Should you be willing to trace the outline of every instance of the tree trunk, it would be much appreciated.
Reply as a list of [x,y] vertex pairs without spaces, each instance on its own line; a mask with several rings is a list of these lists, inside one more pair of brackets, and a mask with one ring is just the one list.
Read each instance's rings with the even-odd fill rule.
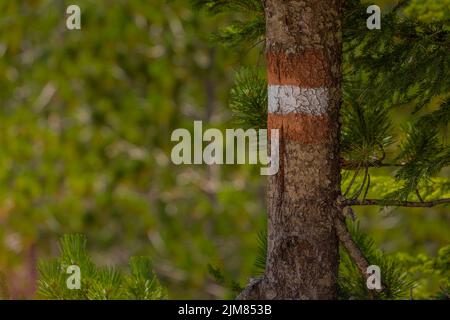
[[280,129],[280,171],[269,178],[268,191],[268,248],[265,275],[252,281],[239,298],[246,299],[337,299],[337,274],[339,261],[337,236],[334,221],[340,212],[336,202],[340,194],[339,133],[341,42],[341,0],[265,0],[267,36],[266,42],[268,67],[269,97],[268,129]]

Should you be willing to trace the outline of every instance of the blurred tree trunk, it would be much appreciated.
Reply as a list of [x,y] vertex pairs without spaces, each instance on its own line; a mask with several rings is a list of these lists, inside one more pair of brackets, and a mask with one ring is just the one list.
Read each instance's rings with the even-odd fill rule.
[[324,1],[310,0],[265,0],[265,8],[267,33],[266,37],[269,91],[268,129],[280,129],[280,171],[269,178],[268,193],[268,247],[265,275],[258,279],[253,279],[238,298],[245,299],[337,299],[337,274],[339,261],[338,244],[334,221],[339,212],[336,202],[340,194],[339,133],[340,82],[341,44],[340,34],[341,26],[341,0]]

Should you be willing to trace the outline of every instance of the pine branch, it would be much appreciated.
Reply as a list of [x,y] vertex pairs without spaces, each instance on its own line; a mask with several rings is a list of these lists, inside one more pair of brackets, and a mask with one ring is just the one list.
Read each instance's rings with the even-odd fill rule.
[[351,200],[350,199],[342,201],[342,205],[347,206],[365,206],[369,205],[388,206],[411,207],[433,207],[437,205],[443,204],[450,203],[450,198],[442,198],[444,199],[433,200],[435,201],[414,202],[410,201],[390,200],[379,199]]
[[254,70],[243,68],[236,73],[235,84],[230,93],[230,104],[229,106],[233,115],[233,122],[243,128],[267,128],[267,106],[268,104],[267,83],[263,75],[258,70]]
[[[353,240],[344,220],[338,217],[335,221],[336,230],[339,240],[346,250],[348,254],[356,265],[363,276],[367,280],[369,276],[367,272],[368,267],[371,265],[360,249]],[[385,290],[386,286],[383,282],[381,286],[381,291]]]
[[[340,298],[345,299],[401,299],[407,297],[410,289],[414,284],[403,270],[399,260],[392,256],[388,255],[377,249],[373,240],[360,230],[358,223],[346,223],[345,219],[341,216],[339,221],[335,221],[336,230],[343,250],[341,250],[341,260],[339,268],[339,282]],[[378,266],[382,271],[381,286],[382,290],[377,291],[368,289],[367,284],[368,277],[367,270],[368,264]]]
[[[376,162],[372,162],[365,165],[369,168],[393,167],[403,167],[407,164],[405,163],[386,163]],[[341,169],[352,171],[353,170],[357,170],[360,163],[356,161],[350,161],[343,159],[341,159]],[[442,167],[447,167],[450,165],[446,164]]]
[[343,33],[344,43],[344,67],[349,75],[364,73],[363,85],[371,90],[365,102],[371,105],[381,105],[393,107],[413,103],[416,111],[426,106],[436,97],[447,93],[450,85],[447,75],[449,65],[448,52],[450,44],[449,20],[445,20],[426,23],[401,12],[406,1],[394,10],[383,15],[383,32],[365,32],[365,26],[359,22],[365,18],[365,5],[359,1],[347,1]]
[[366,271],[370,264],[359,248],[354,242],[350,234],[344,221],[340,219],[336,219],[336,224],[335,222],[336,229],[339,239],[341,243],[345,248],[352,259],[355,263],[362,274],[366,277]]

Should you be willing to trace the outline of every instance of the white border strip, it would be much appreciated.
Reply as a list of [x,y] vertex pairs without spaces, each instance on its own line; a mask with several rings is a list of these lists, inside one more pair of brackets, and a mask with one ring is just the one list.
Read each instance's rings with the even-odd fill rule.
[[323,87],[315,88],[302,88],[297,86],[287,85],[268,85],[268,109],[269,113],[284,114],[295,113],[313,115],[324,115],[327,111],[329,100],[329,90]]

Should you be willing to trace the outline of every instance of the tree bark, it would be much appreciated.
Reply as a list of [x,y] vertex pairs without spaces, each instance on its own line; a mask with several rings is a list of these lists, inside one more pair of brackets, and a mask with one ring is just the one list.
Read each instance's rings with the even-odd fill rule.
[[341,71],[341,0],[265,0],[265,7],[267,35],[266,39],[269,91],[268,129],[280,129],[280,171],[268,180],[268,248],[265,275],[258,279],[253,279],[238,298],[245,299],[337,299],[337,274],[339,261],[338,239],[334,222],[340,211],[337,200],[340,195],[339,122]]

